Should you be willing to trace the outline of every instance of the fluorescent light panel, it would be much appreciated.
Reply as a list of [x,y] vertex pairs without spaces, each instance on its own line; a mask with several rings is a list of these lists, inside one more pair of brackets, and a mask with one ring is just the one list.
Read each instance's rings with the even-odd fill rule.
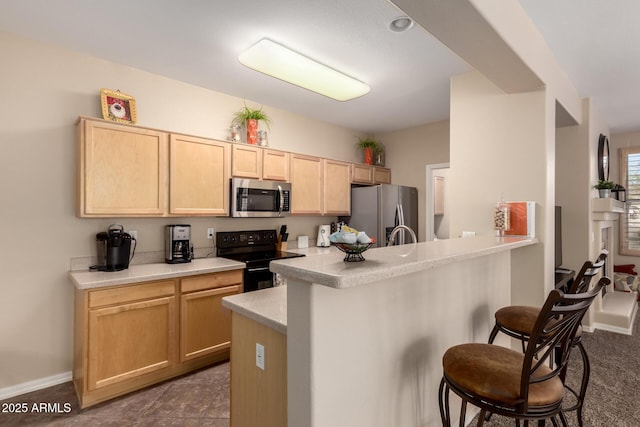
[[359,97],[371,91],[369,86],[355,79],[289,49],[268,39],[262,39],[246,51],[239,55],[239,61],[244,65],[257,71],[323,95],[339,101],[345,101]]

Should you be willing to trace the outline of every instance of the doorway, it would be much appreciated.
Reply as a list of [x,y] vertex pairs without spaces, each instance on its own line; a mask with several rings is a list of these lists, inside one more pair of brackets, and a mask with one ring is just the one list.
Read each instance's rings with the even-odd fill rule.
[[449,238],[449,225],[447,183],[450,170],[450,164],[448,163],[426,165],[426,217],[425,221],[426,227],[426,241],[430,241]]

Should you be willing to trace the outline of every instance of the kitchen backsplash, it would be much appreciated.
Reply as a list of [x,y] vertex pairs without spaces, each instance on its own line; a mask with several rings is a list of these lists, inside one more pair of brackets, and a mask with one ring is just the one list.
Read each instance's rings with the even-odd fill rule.
[[[154,263],[161,263],[165,262],[165,252],[161,251],[139,252],[137,250],[129,265],[149,264]],[[70,258],[70,270],[73,271],[84,270],[89,269],[89,267],[97,264],[97,258],[96,254],[91,256]],[[215,257],[215,248],[210,246],[203,248],[194,248],[194,258],[198,258]],[[297,249],[297,240],[293,239],[288,242],[287,250]],[[316,245],[316,240],[309,237],[309,247],[312,247]]]

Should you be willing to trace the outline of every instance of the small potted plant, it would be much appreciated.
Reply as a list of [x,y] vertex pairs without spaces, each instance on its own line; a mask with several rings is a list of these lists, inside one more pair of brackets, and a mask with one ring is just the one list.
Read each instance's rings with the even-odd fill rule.
[[234,114],[232,125],[245,126],[247,130],[247,144],[258,144],[258,121],[263,121],[267,126],[270,129],[271,120],[269,116],[260,109],[251,109],[245,105],[243,108]]
[[611,193],[611,190],[615,188],[616,184],[613,182],[606,180],[599,180],[597,184],[593,187],[599,191],[599,197],[602,198],[609,198]]
[[373,164],[373,159],[374,155],[382,151],[382,148],[375,138],[367,137],[365,138],[358,138],[357,146],[363,150],[364,154],[364,163],[371,165]]

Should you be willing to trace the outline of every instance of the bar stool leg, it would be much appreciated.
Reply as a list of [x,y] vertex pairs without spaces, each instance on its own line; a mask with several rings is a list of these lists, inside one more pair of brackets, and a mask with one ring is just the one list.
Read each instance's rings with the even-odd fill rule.
[[493,344],[494,341],[496,336],[499,331],[499,329],[497,325],[495,325],[490,334],[490,336],[488,342],[489,344]]
[[567,408],[563,408],[560,415],[564,425],[566,425],[565,413],[573,411],[576,411],[578,426],[583,427],[583,406],[590,377],[590,362],[586,350],[580,340],[572,345],[577,347],[580,353],[582,361],[582,369],[583,369],[579,393],[578,391],[577,394],[573,389],[569,388],[569,390],[576,396],[576,404]]
[[449,398],[449,389],[445,382],[444,377],[441,381],[439,389],[439,404],[442,423],[443,427],[450,427],[451,425],[450,421]]
[[588,356],[586,350],[580,340],[577,344],[579,350],[582,356],[583,366],[583,374],[581,384],[580,392],[578,397],[577,410],[578,425],[581,427],[583,426],[583,419],[582,415],[583,405],[589,381],[590,373],[590,364]]

